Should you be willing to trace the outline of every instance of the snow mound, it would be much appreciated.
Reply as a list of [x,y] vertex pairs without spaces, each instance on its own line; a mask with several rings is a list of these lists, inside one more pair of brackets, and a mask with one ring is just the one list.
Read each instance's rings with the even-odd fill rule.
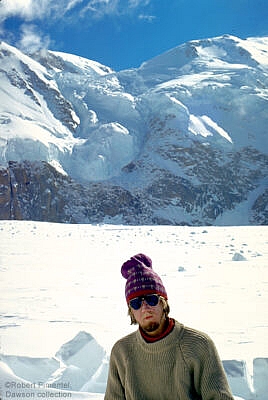
[[56,354],[56,357],[67,365],[73,365],[81,368],[91,375],[95,372],[100,365],[104,356],[105,356],[105,351],[89,333],[82,331],[77,334],[72,340],[64,344]]
[[53,373],[49,380],[48,379],[47,384],[51,385],[51,387],[62,387],[72,391],[80,391],[81,388],[87,380],[88,376],[86,372],[82,369],[76,366],[72,365],[66,366],[64,365]]
[[263,399],[267,398],[268,388],[268,358],[255,358],[253,362],[253,379],[254,389],[256,394],[256,398],[259,399]]
[[[17,377],[30,383],[26,388],[30,389],[37,388],[60,389],[66,391],[92,392],[97,393],[104,393],[108,374],[108,359],[105,351],[98,343],[91,334],[81,331],[70,341],[62,345],[53,358],[38,358],[24,357],[9,355],[1,355],[0,358],[2,362],[0,372],[3,370]],[[12,389],[19,391],[25,386],[15,385]],[[10,393],[6,397],[12,397]]]
[[15,375],[12,371],[4,362],[0,361],[0,379],[1,399],[5,400],[9,398],[19,398],[17,397],[26,398],[70,398],[73,400],[99,400],[103,399],[103,394],[74,392],[64,391],[52,388],[46,385],[42,386],[37,382],[32,383],[28,381],[22,379]]
[[232,260],[233,261],[245,261],[247,260],[241,253],[237,253],[237,252],[233,255]]
[[[77,334],[73,339],[63,345],[56,354],[56,357],[61,361],[62,365],[51,377],[48,382],[54,384],[69,382],[71,390],[81,390],[82,387],[89,387],[88,381],[92,384],[92,380],[99,377],[98,375],[93,378],[95,374],[102,366],[103,360],[105,359],[106,355],[105,351],[89,333],[82,331]],[[99,382],[97,378],[96,385],[100,387],[102,391],[105,388],[106,382]]]
[[84,384],[80,390],[84,392],[84,391],[87,392],[104,393],[105,391],[107,381],[109,365],[109,361],[108,358],[104,359],[101,365],[95,373],[86,384]]
[[252,399],[253,394],[253,390],[252,390],[250,378],[245,361],[233,360],[224,360],[223,365],[227,375],[230,386],[234,395],[237,395],[249,400]]
[[1,359],[4,363],[8,365],[10,369],[14,372],[14,374],[24,379],[29,381],[42,382],[46,382],[50,376],[59,366],[59,361],[54,358],[37,358],[20,356],[8,355],[1,355]]

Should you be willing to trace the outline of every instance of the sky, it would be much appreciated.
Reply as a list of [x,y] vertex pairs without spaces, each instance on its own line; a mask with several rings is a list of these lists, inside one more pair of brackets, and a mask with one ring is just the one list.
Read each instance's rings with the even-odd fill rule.
[[254,36],[268,36],[268,0],[0,0],[0,39],[19,48],[26,53],[30,53],[42,49],[66,52],[97,61],[118,71],[123,69],[139,67],[142,63],[179,45],[188,41],[218,36],[225,34],[233,35],[243,38]]

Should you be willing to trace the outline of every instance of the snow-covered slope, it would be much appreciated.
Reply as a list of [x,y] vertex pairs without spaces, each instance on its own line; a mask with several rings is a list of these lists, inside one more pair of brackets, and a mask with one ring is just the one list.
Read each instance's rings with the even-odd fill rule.
[[53,162],[59,162],[61,153],[70,151],[74,144],[75,140],[72,134],[79,121],[71,105],[62,95],[59,90],[56,82],[41,64],[26,56],[16,49],[4,43],[1,43],[1,84],[0,88],[1,102],[1,128],[0,132],[1,140],[1,161],[26,159],[31,160],[42,159]]
[[[0,126],[0,163],[6,167],[8,161],[45,161],[82,185],[94,182],[102,182],[105,193],[119,187],[128,193],[129,197],[142,199],[144,212],[140,218],[144,223],[199,224],[230,224],[267,223],[268,218],[266,206],[268,193],[267,185],[268,145],[268,37],[243,39],[226,35],[221,37],[186,43],[143,63],[139,68],[116,72],[96,62],[73,55],[49,51],[27,56],[3,42],[0,48],[1,83]],[[112,215],[103,210],[97,221],[101,222],[107,216],[109,220],[126,222],[122,213]],[[138,213],[129,221],[140,223]],[[87,212],[82,212],[85,222],[92,222],[86,216]]]

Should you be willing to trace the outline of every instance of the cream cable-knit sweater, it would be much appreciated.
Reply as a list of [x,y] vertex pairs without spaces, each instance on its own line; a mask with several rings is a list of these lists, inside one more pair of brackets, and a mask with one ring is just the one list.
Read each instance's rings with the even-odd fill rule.
[[105,400],[207,400],[234,400],[232,396],[222,364],[214,344],[206,334],[187,327],[176,321],[175,326],[171,333],[159,341],[152,343],[147,343],[142,337],[139,330],[119,340],[114,346],[111,353],[110,364]]

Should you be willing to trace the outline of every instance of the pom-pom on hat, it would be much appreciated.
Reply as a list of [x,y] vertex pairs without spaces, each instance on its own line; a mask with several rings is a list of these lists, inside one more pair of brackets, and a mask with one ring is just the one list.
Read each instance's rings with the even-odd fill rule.
[[164,286],[161,279],[157,273],[152,269],[152,260],[144,254],[140,253],[131,258],[122,265],[121,269],[121,273],[123,277],[127,280],[125,288],[125,295],[127,303],[132,299],[136,297],[148,294],[158,294],[162,296],[167,300],[167,294]]

